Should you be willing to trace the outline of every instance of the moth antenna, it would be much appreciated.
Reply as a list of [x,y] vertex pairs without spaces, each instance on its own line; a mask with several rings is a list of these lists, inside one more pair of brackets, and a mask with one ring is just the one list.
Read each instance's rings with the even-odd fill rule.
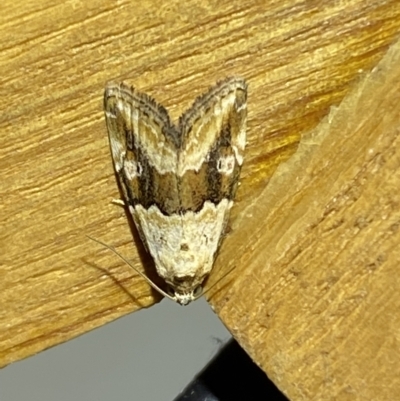
[[91,240],[100,244],[111,251],[115,254],[123,261],[142,277],[150,284],[153,289],[154,289],[162,295],[176,302],[176,299],[167,293],[159,287],[149,278],[143,273],[136,268],[123,256],[114,249],[114,248],[107,244],[103,242],[88,235],[85,235]]
[[221,277],[213,284],[199,296],[205,295],[208,292],[214,287],[222,280],[226,277],[235,269],[236,269],[236,266],[235,266],[231,269]]

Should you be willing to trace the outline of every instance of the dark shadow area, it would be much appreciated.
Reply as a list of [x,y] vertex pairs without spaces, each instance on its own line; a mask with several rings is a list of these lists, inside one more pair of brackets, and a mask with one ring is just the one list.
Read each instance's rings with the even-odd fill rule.
[[268,378],[262,370],[256,365],[239,345],[236,341],[230,340],[227,344],[211,362],[186,388],[174,401],[236,401],[253,400],[289,401]]

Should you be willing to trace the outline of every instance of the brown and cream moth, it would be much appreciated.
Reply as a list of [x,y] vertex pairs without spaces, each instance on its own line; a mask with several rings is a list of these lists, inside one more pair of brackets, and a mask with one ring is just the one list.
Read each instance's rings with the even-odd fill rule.
[[196,299],[202,294],[202,283],[211,271],[228,219],[237,187],[246,143],[247,85],[242,78],[232,77],[219,82],[203,95],[197,98],[193,105],[180,117],[177,124],[172,123],[165,108],[149,96],[123,83],[111,83],[106,86],[104,101],[105,113],[113,162],[123,192],[124,204],[128,206],[143,243],[153,258],[158,275],[163,278],[171,291],[169,295],[154,285],[162,294],[183,305]]

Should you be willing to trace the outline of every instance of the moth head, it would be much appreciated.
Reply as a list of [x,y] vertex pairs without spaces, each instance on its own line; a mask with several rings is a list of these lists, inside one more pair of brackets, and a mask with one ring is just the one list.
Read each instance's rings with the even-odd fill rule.
[[195,289],[188,291],[183,291],[181,292],[176,290],[171,287],[170,286],[168,292],[172,299],[181,305],[187,305],[191,302],[198,299],[203,293],[203,289],[201,285],[200,285],[195,288]]
[[186,305],[202,296],[203,292],[203,288],[201,284],[202,280],[201,281],[196,277],[185,276],[183,277],[175,276],[168,284],[168,293],[171,298],[178,303],[182,305]]

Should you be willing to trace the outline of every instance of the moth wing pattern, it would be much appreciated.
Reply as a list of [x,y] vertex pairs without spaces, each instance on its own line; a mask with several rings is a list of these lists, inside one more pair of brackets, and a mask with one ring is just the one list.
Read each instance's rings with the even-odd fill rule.
[[[141,205],[147,209],[154,204],[166,213],[170,213],[177,208],[178,200],[178,186],[176,176],[172,174],[157,174],[157,169],[168,171],[174,169],[177,163],[177,151],[175,143],[176,131],[170,122],[168,114],[164,108],[147,95],[139,92],[123,83],[119,84],[109,83],[106,88],[104,99],[104,105],[111,152],[115,168],[123,195],[125,203],[129,208],[140,236],[147,250],[149,250],[148,242],[138,218],[136,211],[137,206]],[[168,199],[165,195],[166,191],[169,195]]]
[[183,178],[179,181],[179,189],[183,208],[198,211],[207,200],[217,204],[224,198],[233,201],[236,191],[240,172],[243,161],[243,155],[246,143],[247,95],[247,86],[244,80],[239,78],[229,78],[218,83],[205,94],[197,99],[189,110],[184,113],[180,119],[179,124],[182,140],[178,163],[178,175]]
[[171,124],[169,116],[163,106],[159,105],[149,96],[139,92],[123,83],[119,84],[109,83],[106,88],[104,99],[104,104],[111,151],[115,169],[119,178],[126,202],[130,205],[135,206],[139,203],[147,208],[153,204],[157,205],[162,211],[168,214],[176,210],[178,203],[178,187],[176,177],[173,173],[176,168],[178,158],[176,140],[180,136],[175,127]]
[[247,86],[244,80],[239,78],[227,78],[214,86],[204,95],[196,99],[192,107],[183,114],[177,125],[171,123],[168,112],[150,97],[124,84],[107,84],[104,99],[105,114],[114,166],[126,201],[142,240],[153,258],[158,273],[172,289],[174,299],[181,304],[186,304],[197,298],[198,289],[211,270],[226,223],[236,190],[246,141],[245,131],[247,110],[246,106]]

